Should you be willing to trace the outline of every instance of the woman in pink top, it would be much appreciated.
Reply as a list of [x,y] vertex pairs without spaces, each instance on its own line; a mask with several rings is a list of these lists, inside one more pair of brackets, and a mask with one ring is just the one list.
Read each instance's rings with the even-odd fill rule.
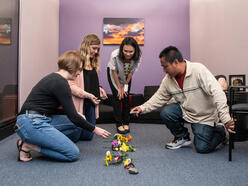
[[[84,37],[79,50],[81,57],[83,65],[83,69],[80,75],[73,81],[69,81],[73,97],[74,104],[77,111],[85,116],[86,120],[93,124],[96,124],[96,120],[99,116],[99,105],[100,99],[106,99],[107,97],[106,92],[99,85],[99,81],[97,73],[99,69],[99,62],[100,64],[99,55],[101,40],[94,34],[90,34]],[[82,129],[81,140],[91,140],[93,136],[93,133]]]

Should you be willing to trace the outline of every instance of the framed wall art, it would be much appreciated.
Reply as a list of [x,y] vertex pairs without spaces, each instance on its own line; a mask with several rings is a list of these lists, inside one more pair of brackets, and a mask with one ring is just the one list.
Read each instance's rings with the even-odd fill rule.
[[119,45],[125,37],[132,37],[136,40],[139,45],[144,45],[144,18],[104,18],[103,21],[103,44],[108,45]]
[[7,45],[11,44],[11,22],[12,22],[11,18],[1,18],[0,16],[0,44],[3,45]]
[[229,75],[229,85],[232,86],[245,86],[246,84],[246,76],[243,74],[239,74],[241,75]]

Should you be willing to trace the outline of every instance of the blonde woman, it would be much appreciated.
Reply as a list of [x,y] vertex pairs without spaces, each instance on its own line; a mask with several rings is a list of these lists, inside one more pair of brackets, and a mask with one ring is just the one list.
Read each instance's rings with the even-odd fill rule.
[[[101,99],[106,99],[107,97],[106,92],[99,85],[99,81],[97,71],[98,73],[100,62],[100,55],[99,55],[101,40],[94,34],[90,34],[84,37],[79,50],[83,66],[82,71],[78,77],[73,81],[69,81],[70,87],[72,92],[74,104],[78,112],[84,115],[87,121],[95,125],[96,124],[96,120],[99,116],[99,103]],[[81,140],[91,140],[93,136],[93,133],[83,129],[81,136]]]

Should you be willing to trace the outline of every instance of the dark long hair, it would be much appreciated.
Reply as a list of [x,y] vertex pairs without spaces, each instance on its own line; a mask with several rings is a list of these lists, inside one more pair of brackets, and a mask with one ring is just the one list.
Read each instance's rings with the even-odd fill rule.
[[123,54],[123,49],[124,45],[132,45],[130,46],[134,47],[135,51],[133,56],[132,59],[133,60],[136,62],[138,62],[140,59],[141,55],[141,51],[139,47],[139,46],[134,38],[130,37],[126,37],[122,42],[120,46],[119,53],[119,55],[118,56],[121,61],[124,61],[125,59],[124,52]]

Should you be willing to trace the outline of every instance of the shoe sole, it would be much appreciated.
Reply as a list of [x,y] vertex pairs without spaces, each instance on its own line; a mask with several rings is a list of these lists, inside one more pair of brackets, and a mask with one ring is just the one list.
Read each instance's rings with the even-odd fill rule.
[[173,150],[178,149],[182,147],[188,146],[192,144],[192,142],[190,141],[188,141],[180,145],[176,146],[172,147],[174,146],[170,146],[166,145],[166,148],[169,149]]

